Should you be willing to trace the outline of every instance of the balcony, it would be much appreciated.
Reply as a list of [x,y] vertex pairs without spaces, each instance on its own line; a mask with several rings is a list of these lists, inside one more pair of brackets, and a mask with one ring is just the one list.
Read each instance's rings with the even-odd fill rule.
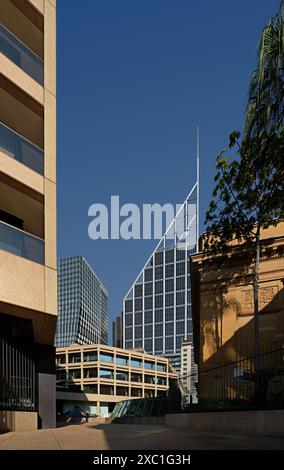
[[29,260],[43,265],[45,260],[45,247],[44,240],[19,229],[8,224],[0,221],[0,249],[7,251],[14,254],[25,258]]
[[36,81],[43,87],[44,81],[44,64],[41,58],[39,57],[19,40],[19,39],[10,32],[2,25],[0,25],[0,51],[14,63],[32,78]]
[[20,162],[26,166],[30,168],[41,175],[45,174],[44,173],[44,151],[2,123],[0,121],[0,151]]

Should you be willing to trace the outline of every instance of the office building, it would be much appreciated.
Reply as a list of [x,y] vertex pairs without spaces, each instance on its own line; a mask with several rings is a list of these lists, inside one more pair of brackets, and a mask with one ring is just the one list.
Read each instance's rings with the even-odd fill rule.
[[41,427],[51,427],[55,425],[55,350],[53,346],[57,312],[56,220],[56,0],[1,0],[0,13],[0,200],[0,380],[0,428],[5,431],[13,429],[20,430]]
[[146,352],[156,355],[163,355],[169,358],[174,368],[180,372],[181,366],[181,360],[180,356],[182,343],[186,339],[192,342],[191,291],[190,268],[190,256],[198,250],[196,244],[198,229],[198,184],[197,182],[180,208],[160,241],[137,278],[129,290],[123,301],[123,347],[127,349],[136,348],[143,348]]
[[75,343],[82,344],[87,344],[98,343],[107,344],[108,338],[108,292],[86,260],[82,257],[77,256],[61,260],[59,265],[58,284],[58,318],[55,339],[55,347],[65,347]]
[[121,313],[112,323],[112,343],[114,347],[122,348],[123,346],[123,314],[121,311]]
[[176,373],[170,368],[168,359],[154,356],[141,352],[122,349],[103,345],[94,344],[85,346],[73,345],[67,348],[58,348],[56,352],[57,374],[57,413],[63,413],[69,410],[74,406],[79,406],[91,416],[98,415],[104,417],[108,417],[118,401],[129,399],[165,396],[169,387],[169,377],[177,378]]

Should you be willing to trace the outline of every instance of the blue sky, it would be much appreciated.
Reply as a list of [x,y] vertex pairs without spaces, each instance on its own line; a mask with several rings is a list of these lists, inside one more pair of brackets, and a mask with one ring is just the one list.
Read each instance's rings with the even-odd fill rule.
[[77,255],[85,257],[109,290],[110,319],[114,318],[121,309],[123,297],[156,244],[154,240],[91,240],[88,236],[88,207],[94,203],[103,203],[109,206],[111,195],[120,195],[121,204],[132,202],[140,206],[144,203],[182,203],[195,180],[195,141],[196,125],[200,126],[201,144],[201,229],[203,229],[204,214],[210,201],[215,170],[215,156],[227,143],[229,131],[243,127],[249,77],[255,65],[257,40],[265,23],[278,9],[278,0],[241,0],[237,2],[225,0],[205,0],[198,2],[191,0],[90,0],[67,0],[58,0],[57,5],[57,41],[58,193],[58,258]]

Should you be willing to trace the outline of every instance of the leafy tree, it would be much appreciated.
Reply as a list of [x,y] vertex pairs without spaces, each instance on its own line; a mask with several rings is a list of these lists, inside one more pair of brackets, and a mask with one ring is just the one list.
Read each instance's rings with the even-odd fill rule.
[[215,178],[216,185],[213,192],[213,197],[206,218],[207,227],[205,245],[205,249],[222,252],[234,249],[230,243],[236,239],[240,244],[238,249],[245,250],[252,254],[253,266],[253,285],[256,370],[260,370],[259,345],[259,306],[258,302],[259,282],[259,268],[261,248],[260,236],[261,230],[271,225],[276,226],[284,215],[284,191],[283,187],[284,175],[283,161],[284,143],[284,129],[278,133],[274,132],[269,134],[264,132],[259,136],[246,139],[240,142],[240,132],[231,132],[229,147],[237,149],[236,158],[226,157],[224,149],[217,157],[216,164],[217,172]]
[[249,96],[246,115],[246,122],[245,137],[259,136],[263,131],[268,133],[278,131],[283,127],[284,107],[284,0],[281,0],[279,11],[267,24],[264,28],[258,46],[258,57],[257,66],[251,78],[249,92]]

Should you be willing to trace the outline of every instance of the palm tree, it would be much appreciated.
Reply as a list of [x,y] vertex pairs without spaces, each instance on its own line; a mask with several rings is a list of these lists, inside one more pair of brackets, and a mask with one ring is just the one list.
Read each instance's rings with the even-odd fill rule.
[[258,60],[257,67],[252,76],[250,82],[248,103],[246,114],[245,137],[256,137],[263,133],[277,132],[283,127],[284,107],[284,0],[281,0],[279,11],[268,23],[264,28],[258,46]]

